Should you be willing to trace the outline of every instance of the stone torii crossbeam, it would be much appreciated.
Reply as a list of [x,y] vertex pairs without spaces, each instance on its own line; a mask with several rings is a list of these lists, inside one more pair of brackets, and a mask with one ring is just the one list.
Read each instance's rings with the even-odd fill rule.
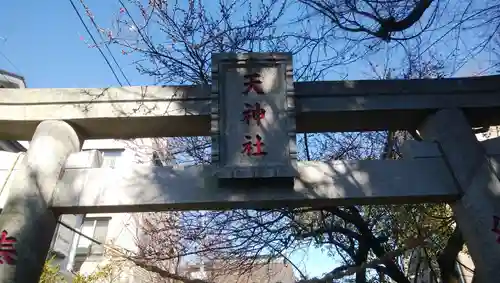
[[[246,54],[214,54],[212,60],[212,84],[203,86],[147,87],[131,87],[100,89],[0,89],[0,139],[21,140],[32,139],[26,155],[1,154],[0,178],[4,185],[0,200],[5,203],[0,217],[1,247],[0,282],[37,282],[60,214],[71,213],[142,212],[168,210],[297,207],[323,207],[327,205],[450,202],[475,264],[479,282],[493,282],[500,277],[500,245],[498,241],[500,208],[499,157],[500,141],[478,142],[471,127],[500,125],[500,82],[498,76],[456,79],[322,82],[292,82],[292,56],[287,53],[250,53]],[[98,151],[80,152],[83,139],[189,136],[212,136],[212,162],[211,166],[135,167],[119,169],[98,168],[101,161]],[[418,130],[424,141],[406,143],[404,160],[362,160],[315,162],[296,161],[295,135],[299,132],[317,132],[391,130],[397,129]]]

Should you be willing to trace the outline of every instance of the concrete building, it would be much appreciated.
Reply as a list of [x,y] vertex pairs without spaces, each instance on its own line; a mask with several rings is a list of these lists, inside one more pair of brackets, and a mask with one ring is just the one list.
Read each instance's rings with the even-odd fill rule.
[[190,278],[206,280],[210,282],[223,283],[229,282],[234,283],[293,283],[297,281],[294,275],[292,265],[287,262],[286,260],[280,259],[269,261],[267,257],[262,257],[255,262],[250,269],[241,274],[237,271],[232,271],[220,272],[225,270],[221,265],[216,262],[205,262],[197,264],[192,264],[183,268],[182,273]]
[[[0,69],[0,88],[26,88],[25,81],[23,77]],[[14,152],[21,152],[26,150],[19,142],[15,141],[0,141],[0,149],[5,151]]]
[[[132,252],[138,252],[137,242],[141,235],[142,215],[137,213],[117,213],[110,214],[63,215],[61,221],[76,228],[86,235],[103,243],[119,247]],[[107,263],[110,258],[105,255],[103,246],[94,243],[63,226],[59,225],[54,237],[52,249],[56,258],[56,262],[60,265],[62,270],[70,272],[79,272],[85,274],[89,274],[95,271],[97,267]],[[97,149],[102,152],[103,162],[102,167],[119,168],[126,168],[137,163],[163,165],[158,159],[154,159],[155,155],[153,141],[149,140],[120,141],[108,140],[89,140],[84,143],[83,150]],[[123,266],[116,271],[118,277],[112,282],[150,282],[148,278],[144,278],[144,272],[134,268]]]

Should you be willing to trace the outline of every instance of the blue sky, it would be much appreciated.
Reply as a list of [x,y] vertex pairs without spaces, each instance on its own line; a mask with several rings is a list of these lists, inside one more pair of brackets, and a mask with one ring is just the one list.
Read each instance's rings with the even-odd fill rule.
[[[28,1],[9,1],[3,4],[0,15],[0,51],[4,56],[0,55],[0,68],[23,74],[29,87],[36,88],[87,87],[102,87],[118,84],[97,49],[88,47],[79,37],[89,38],[83,26],[79,21],[69,1]],[[150,78],[139,75],[129,60],[123,60],[121,53],[115,54],[128,78],[136,85],[153,83]],[[119,9],[119,2],[109,1],[100,1],[99,6],[95,0],[88,3],[108,14]],[[74,1],[77,7],[81,7],[78,1]],[[3,57],[6,56],[13,64]]]
[[[0,68],[20,73],[25,76],[28,86],[36,88],[65,87],[104,87],[117,84],[113,76],[99,52],[94,48],[89,48],[85,42],[90,39],[73,10],[69,1],[28,1],[6,1],[0,11]],[[118,1],[103,1],[92,0],[86,1],[102,24],[109,24],[120,8]],[[148,77],[139,75],[132,64],[130,58],[115,51],[114,55],[133,85],[152,84],[153,80]],[[356,68],[355,72],[349,72],[349,78],[364,77],[368,69],[360,70]],[[471,66],[459,74],[466,75],[474,72],[477,67]],[[75,0],[75,4],[80,10],[90,27],[90,22],[85,16],[78,0]],[[83,35],[85,41],[80,40]]]

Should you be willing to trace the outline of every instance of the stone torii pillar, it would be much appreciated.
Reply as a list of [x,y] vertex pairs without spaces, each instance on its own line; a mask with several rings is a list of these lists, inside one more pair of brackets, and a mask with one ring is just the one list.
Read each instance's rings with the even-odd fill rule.
[[21,169],[15,173],[14,178],[6,204],[0,216],[1,250],[0,283],[33,283],[38,282],[56,226],[58,217],[49,208],[54,190],[64,172],[64,165],[69,155],[80,150],[82,142],[74,129],[65,122],[56,120],[42,121],[37,127],[26,155],[22,162]]
[[429,117],[418,129],[425,140],[436,142],[441,153],[454,177],[456,184],[462,195],[460,199],[451,205],[458,225],[462,232],[475,266],[475,282],[479,283],[486,282],[498,282],[500,274],[500,182],[498,177],[500,172],[500,165],[492,158],[487,157],[485,150],[474,134],[471,127],[462,111],[458,109],[444,109]]

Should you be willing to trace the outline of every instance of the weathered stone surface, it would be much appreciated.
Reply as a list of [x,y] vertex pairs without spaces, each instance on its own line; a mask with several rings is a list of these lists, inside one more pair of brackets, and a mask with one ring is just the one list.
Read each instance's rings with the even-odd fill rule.
[[495,221],[495,217],[500,217],[500,182],[498,178],[498,158],[488,158],[485,150],[472,131],[471,127],[460,109],[446,109],[438,112],[427,119],[419,129],[424,139],[438,143],[442,155],[449,166],[461,195],[460,200],[451,204],[457,222],[462,232],[475,266],[479,267],[476,271],[482,280],[477,282],[492,282],[500,277],[500,270],[497,263],[500,262],[500,244],[499,240],[500,226]]
[[299,174],[294,183],[287,182],[252,186],[251,188],[232,186],[219,186],[217,178],[213,177],[209,166],[171,167],[138,166],[116,169],[107,168],[91,169],[68,169],[54,196],[53,206],[55,210],[66,213],[88,212],[93,213],[157,211],[171,209],[189,210],[196,209],[267,208],[290,206],[302,206],[315,207],[327,205],[409,203],[452,201],[457,199],[458,195],[454,181],[441,158],[427,158],[414,160],[375,160],[353,161],[311,162],[299,162],[298,167]]
[[212,55],[212,106],[211,111],[212,161],[216,175],[220,178],[253,178],[292,177],[296,175],[295,107],[293,91],[292,64],[292,56],[288,53],[252,53],[240,54],[222,53]]
[[7,264],[5,254],[2,258],[3,262],[0,266],[0,283],[18,283],[37,282],[41,273],[47,252],[55,230],[57,217],[50,209],[53,192],[63,174],[64,165],[68,156],[72,153],[80,150],[81,144],[79,137],[70,125],[61,121],[52,120],[40,123],[35,132],[28,151],[24,157],[19,170],[15,171],[13,182],[9,184],[9,196],[0,217],[0,231],[4,231],[16,240],[14,247],[17,252],[16,262],[12,264]]
[[[83,89],[0,89],[0,139],[11,140],[29,140],[39,122],[48,119],[62,119],[78,126],[91,139],[179,136],[210,136],[210,125],[211,85],[201,86],[137,87]],[[478,77],[430,80],[384,80],[301,82],[293,82],[296,105],[296,132],[314,132],[384,130],[389,129],[413,129],[430,113],[438,109],[453,107],[464,109],[471,124],[475,126],[500,125],[500,102],[498,98],[500,91],[499,76]]]

